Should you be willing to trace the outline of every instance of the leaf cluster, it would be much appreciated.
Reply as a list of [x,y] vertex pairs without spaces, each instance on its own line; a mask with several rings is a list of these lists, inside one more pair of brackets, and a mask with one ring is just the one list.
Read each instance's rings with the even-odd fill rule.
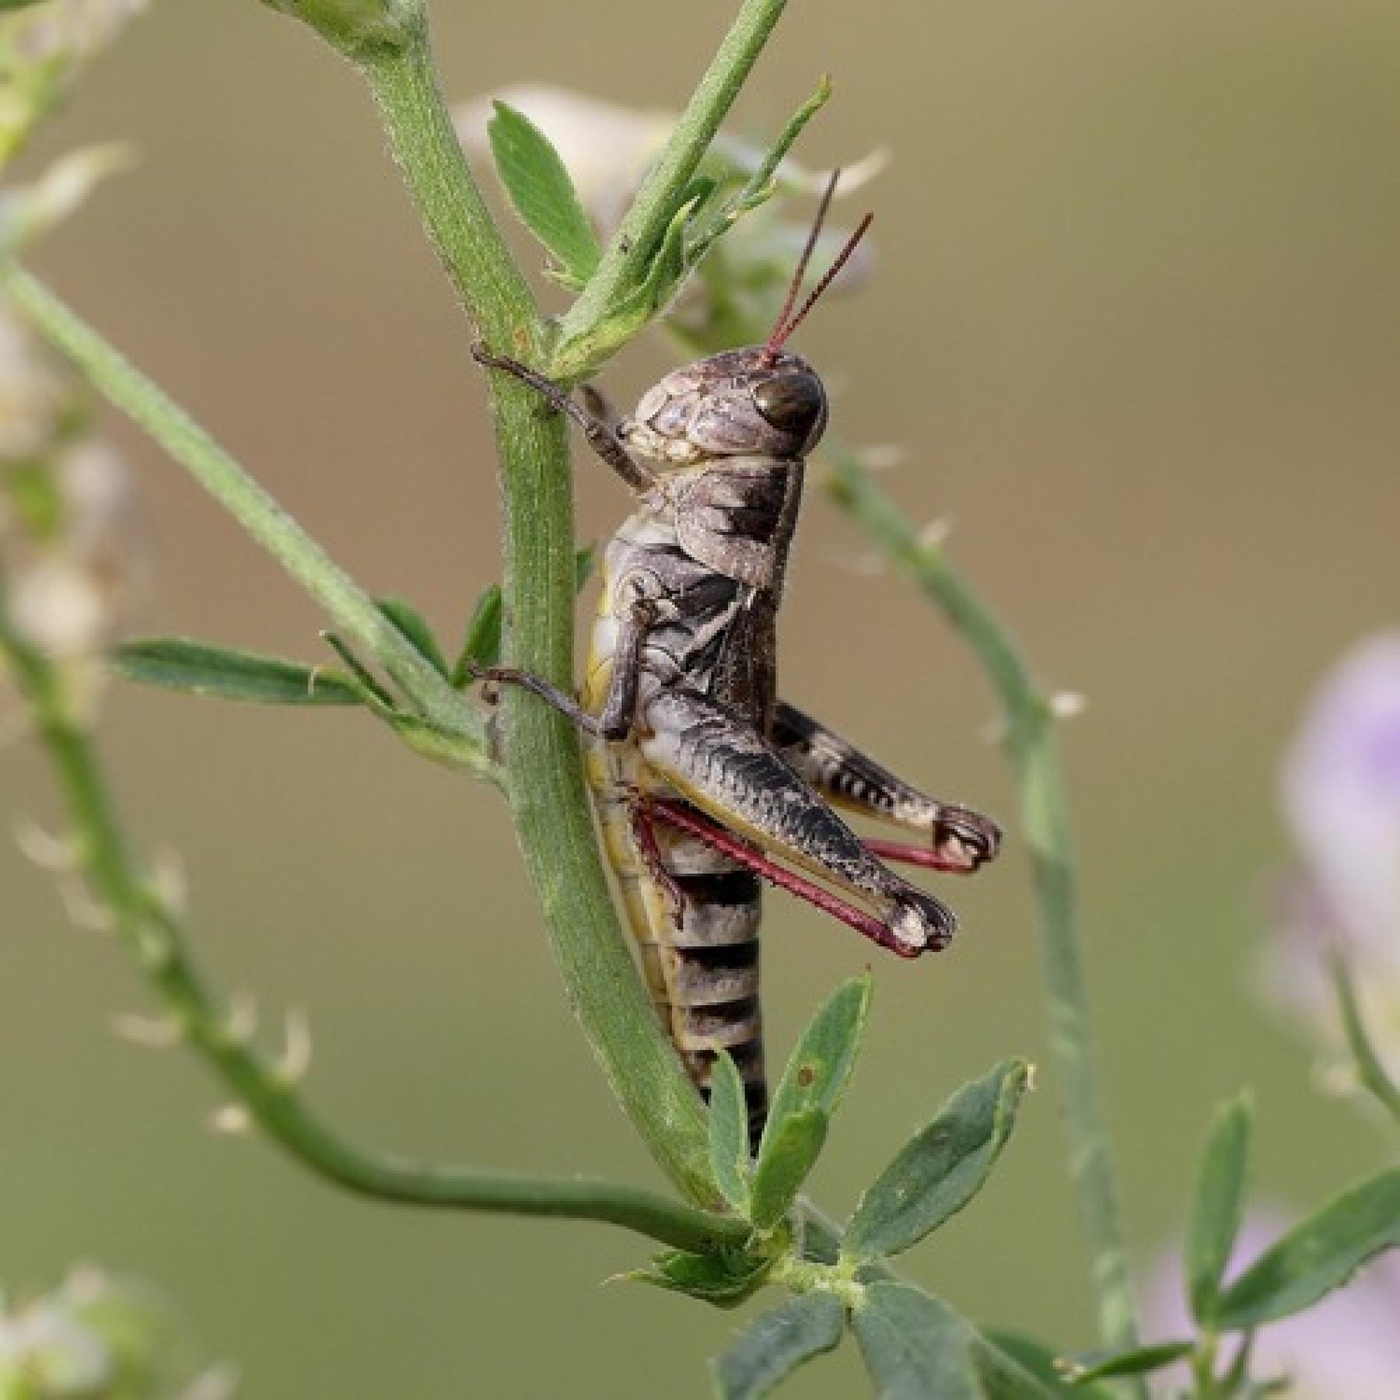
[[[1363,1264],[1384,1250],[1400,1246],[1400,1167],[1389,1167],[1338,1194],[1275,1240],[1261,1255],[1230,1277],[1230,1268],[1245,1214],[1253,1108],[1249,1095],[1242,1094],[1217,1109],[1200,1158],[1188,1218],[1184,1265],[1186,1301],[1198,1335],[1115,1352],[1077,1357],[1071,1369],[1078,1380],[1147,1374],[1189,1359],[1201,1400],[1248,1400],[1270,1392],[1276,1382],[1252,1380],[1249,1370],[1253,1333],[1261,1326],[1307,1310],[1345,1284]],[[1217,1374],[1220,1338],[1234,1338],[1233,1352]]]
[[[437,763],[489,776],[490,766],[474,736],[451,731],[424,718],[397,697],[391,687],[368,667],[340,635],[328,631],[323,636],[343,666],[314,665],[192,639],[167,637],[138,639],[118,645],[110,657],[113,671],[129,681],[184,693],[241,702],[317,708],[363,706],[391,727],[411,749]],[[451,664],[426,618],[409,602],[400,598],[382,598],[375,601],[382,615],[442,678],[459,691],[500,660],[502,643],[502,603],[500,586],[492,583],[479,597]],[[576,551],[576,586],[581,588],[592,571],[593,551],[587,547]]]
[[879,1394],[930,1397],[1024,1397],[1029,1400],[1061,1393],[1047,1362],[1034,1370],[939,1300],[893,1277],[888,1261],[919,1243],[967,1205],[982,1188],[1010,1137],[1031,1073],[1025,1061],[1007,1060],[953,1095],[934,1118],[911,1138],[866,1190],[842,1232],[833,1232],[799,1195],[826,1141],[832,1117],[850,1083],[870,1006],[869,976],[845,982],[816,1012],[787,1063],[756,1151],[750,1150],[742,1080],[730,1056],[721,1052],[713,1071],[710,1099],[710,1148],[714,1175],[731,1209],[750,1224],[748,1244],[701,1253],[673,1250],[624,1278],[687,1294],[720,1307],[736,1306],[767,1282],[786,1287],[796,1295],[753,1321],[715,1365],[716,1385],[726,1400],[749,1400],[767,1394],[806,1361],[833,1348],[852,1330]]
[[[831,86],[826,79],[796,112],[757,164],[747,169],[717,150],[666,209],[662,232],[651,247],[624,249],[623,274],[610,285],[608,298],[583,324],[571,327],[554,348],[547,371],[552,378],[568,381],[589,375],[668,308],[698,265],[740,218],[764,205],[779,190],[779,167],[806,125],[831,96]],[[496,167],[513,210],[551,256],[546,275],[572,291],[582,291],[597,274],[605,256],[579,196],[560,157],[544,133],[521,112],[498,100],[488,131]]]

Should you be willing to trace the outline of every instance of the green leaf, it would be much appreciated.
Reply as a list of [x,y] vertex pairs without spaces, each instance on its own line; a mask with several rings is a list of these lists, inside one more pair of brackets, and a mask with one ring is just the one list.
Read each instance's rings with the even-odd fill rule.
[[689,226],[698,201],[688,193],[673,213],[655,253],[634,281],[622,287],[593,325],[555,346],[548,369],[549,376],[560,381],[586,377],[656,318],[677,293],[691,267],[685,256]]
[[1075,1394],[1081,1393],[1077,1382],[1116,1377],[1147,1374],[1172,1364],[1190,1355],[1194,1349],[1194,1342],[1186,1340],[1145,1345],[1123,1351],[1099,1352],[1078,1355],[1069,1361],[1069,1370],[1076,1383]]
[[1217,1109],[1198,1170],[1186,1235],[1185,1262],[1188,1298],[1193,1318],[1209,1325],[1222,1281],[1243,1217],[1253,1105],[1245,1093]]
[[824,1144],[830,1118],[850,1080],[870,1002],[871,980],[868,975],[844,982],[817,1011],[791,1056],[776,1091],[760,1143],[752,1190],[753,1221],[763,1229],[775,1223],[790,1205]]
[[[1046,1385],[1034,1370],[1024,1365],[1021,1359],[992,1339],[968,1325],[973,1337],[973,1357],[987,1400],[1057,1400],[1066,1393],[1059,1383]],[[1080,1391],[1069,1392],[1080,1400]]]
[[496,166],[516,214],[558,262],[569,285],[579,289],[595,271],[601,254],[597,239],[562,160],[546,136],[522,113],[497,99],[488,131]]
[[836,1227],[813,1208],[801,1211],[800,1228],[801,1258],[814,1262],[833,1265],[840,1262],[840,1236]]
[[739,1211],[747,1213],[750,1194],[748,1175],[750,1167],[746,1102],[743,1083],[736,1065],[727,1050],[720,1050],[711,1073],[709,1113],[709,1139],[711,1160],[717,1184],[726,1200]]
[[614,340],[626,333],[626,339],[636,334],[667,305],[687,273],[686,246],[689,224],[699,202],[709,191],[704,190],[683,200],[673,215],[659,244],[657,252],[638,281],[621,293],[601,328],[605,336]]
[[[471,663],[487,668],[497,665],[501,659],[502,633],[502,598],[500,585],[494,582],[481,594],[473,611],[460,652],[449,676],[450,683],[457,689],[464,687],[470,679]],[[575,550],[575,592],[580,591],[592,573],[595,561],[595,549],[590,545]]]
[[1053,1400],[1053,1394],[1007,1353],[985,1339],[967,1322],[945,1304],[906,1284],[878,1281],[866,1286],[852,1314],[852,1326],[880,1400]]
[[473,740],[437,727],[432,722],[402,711],[383,712],[384,717],[407,747],[421,757],[455,770],[468,772],[477,777],[492,777],[492,763],[484,749]]
[[758,1400],[772,1391],[803,1363],[824,1352],[834,1349],[841,1339],[845,1317],[844,1305],[831,1293],[811,1292],[796,1297],[760,1316],[743,1331],[731,1348],[713,1363],[717,1389],[723,1400]]
[[761,1164],[770,1138],[776,1136],[788,1116],[817,1108],[830,1117],[834,1112],[853,1072],[869,1009],[873,981],[868,975],[844,981],[815,1013],[790,1058],[775,1092],[759,1151]]
[[961,1088],[945,1105],[932,1122],[913,1137],[863,1196],[846,1232],[842,1252],[855,1259],[869,1260],[895,1254],[911,1247],[967,1204],[982,1187],[1013,1129],[1020,1100],[1027,1087],[1031,1067],[1023,1060],[1004,1060],[985,1077]]
[[740,217],[765,203],[775,193],[775,178],[779,166],[809,122],[831,97],[832,87],[829,77],[823,76],[816,90],[793,116],[750,176],[731,199],[725,201],[714,218],[704,223],[687,244],[687,260],[691,266],[697,264],[721,236],[729,230]]
[[394,697],[362,661],[347,641],[335,632],[327,630],[322,632],[322,638],[337,655],[350,673],[348,681],[357,686],[362,702],[384,717],[398,713]]
[[771,1258],[755,1260],[747,1256],[726,1251],[709,1254],[696,1254],[683,1251],[673,1251],[659,1257],[652,1268],[634,1271],[618,1276],[623,1281],[642,1282],[671,1291],[682,1292],[719,1307],[731,1307],[743,1302],[762,1285],[774,1262]]
[[822,1109],[810,1108],[785,1117],[774,1137],[765,1130],[760,1158],[754,1170],[751,1192],[750,1218],[757,1229],[769,1229],[777,1223],[792,1204],[816,1161],[826,1140],[830,1119]]
[[34,459],[26,461],[7,461],[4,473],[0,475],[0,489],[8,498],[3,504],[8,506],[20,523],[24,535],[45,543],[53,541],[63,528],[69,509],[57,476],[47,459]]
[[972,1357],[971,1334],[967,1324],[943,1304],[907,1285],[881,1282],[869,1285],[852,1315],[852,1328],[880,1400],[983,1400],[984,1394]]
[[1057,1400],[1115,1400],[1107,1389],[1090,1383],[1069,1383],[1060,1366],[1061,1353],[1034,1338],[998,1329],[990,1329],[982,1332],[986,1342],[1010,1358],[1038,1381],[1046,1392]]
[[1214,1310],[1214,1325],[1220,1330],[1244,1330],[1304,1310],[1342,1284],[1366,1261],[1382,1251],[1400,1245],[1400,1167],[1390,1167],[1338,1196],[1285,1234],[1220,1295]]
[[248,702],[297,705],[355,705],[363,702],[357,684],[341,673],[278,658],[182,638],[155,638],[131,641],[116,647],[110,658],[113,671],[128,680],[189,693]]
[[393,597],[385,597],[374,600],[380,611],[404,636],[427,662],[445,678],[449,677],[449,669],[439,645],[428,623],[414,607],[404,599]]
[[593,572],[596,560],[596,550],[594,546],[589,544],[577,548],[575,552],[575,593],[581,591]]
[[501,657],[502,625],[502,595],[499,583],[492,583],[481,595],[472,614],[461,650],[451,672],[450,683],[460,690],[471,678],[472,663],[487,669],[499,664]]

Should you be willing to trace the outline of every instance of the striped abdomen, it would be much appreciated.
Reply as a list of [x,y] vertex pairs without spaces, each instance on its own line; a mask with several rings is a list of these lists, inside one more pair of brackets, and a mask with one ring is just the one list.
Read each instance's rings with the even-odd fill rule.
[[640,596],[654,604],[654,615],[635,660],[638,682],[634,732],[621,742],[590,741],[588,771],[613,870],[616,874],[651,995],[694,1083],[708,1095],[713,1063],[722,1048],[733,1056],[745,1085],[752,1136],[762,1129],[766,1106],[759,993],[760,880],[734,860],[671,826],[638,822],[639,795],[683,802],[689,774],[641,756],[660,704],[682,692],[723,706],[738,734],[767,734],[774,704],[774,618],[802,486],[802,462],[747,455],[667,475],[665,502],[651,502],[625,522],[606,550],[600,606],[582,699],[589,713],[602,715],[613,690],[619,643],[629,610]]
[[756,1140],[763,1126],[767,1100],[764,1071],[759,984],[759,939],[761,884],[757,877],[691,836],[659,823],[650,827],[650,839],[638,830],[632,793],[639,787],[659,793],[629,748],[590,745],[588,772],[610,861],[638,947],[643,973],[658,1013],[693,1082],[707,1098],[713,1065],[720,1048],[730,1052],[744,1082],[752,1137]]

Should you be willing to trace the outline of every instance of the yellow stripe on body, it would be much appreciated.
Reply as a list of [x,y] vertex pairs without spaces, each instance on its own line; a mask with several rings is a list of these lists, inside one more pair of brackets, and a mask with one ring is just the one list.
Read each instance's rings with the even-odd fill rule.
[[[753,942],[757,936],[759,907],[686,904],[684,918],[691,928],[678,924],[674,895],[657,881],[639,843],[631,818],[633,794],[641,792],[674,799],[680,795],[673,784],[659,777],[643,758],[637,744],[588,739],[585,748],[585,771],[594,799],[607,856],[616,880],[650,994],[670,1035],[701,1088],[708,1084],[709,1056],[719,1049],[755,1043],[759,1033],[757,1013],[737,1020],[722,1008],[744,998],[758,996],[757,966],[724,979],[699,979],[677,949]],[[602,595],[581,698],[585,710],[595,715],[603,711],[615,670],[616,605],[615,580],[604,562]],[[668,866],[679,873],[720,874],[742,868],[686,833],[663,827],[653,833]]]

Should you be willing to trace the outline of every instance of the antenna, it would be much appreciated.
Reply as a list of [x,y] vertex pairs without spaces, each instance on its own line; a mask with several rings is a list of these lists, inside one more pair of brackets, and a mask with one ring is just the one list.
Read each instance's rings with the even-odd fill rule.
[[848,260],[873,221],[873,214],[867,213],[796,314],[791,314],[841,173],[839,168],[832,173],[796,269],[785,301],[759,358],[760,365],[771,365],[787,340],[812,309]]

